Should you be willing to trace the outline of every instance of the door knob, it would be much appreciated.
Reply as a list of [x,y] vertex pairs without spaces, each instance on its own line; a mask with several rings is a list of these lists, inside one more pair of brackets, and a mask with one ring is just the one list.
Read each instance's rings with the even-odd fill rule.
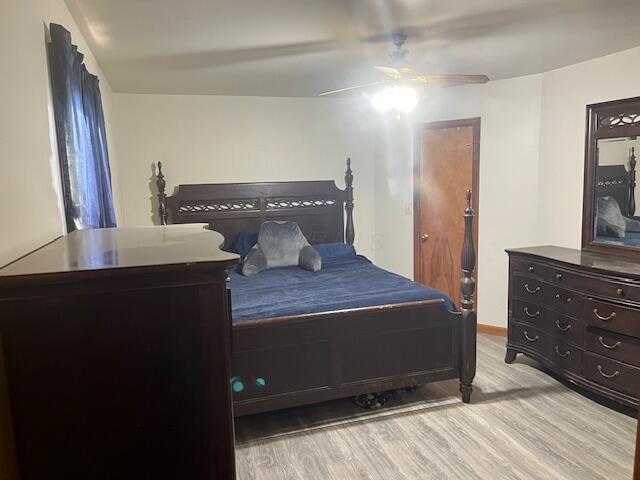
[[428,240],[429,236],[428,234],[423,234],[418,238],[420,238],[420,242],[424,243]]

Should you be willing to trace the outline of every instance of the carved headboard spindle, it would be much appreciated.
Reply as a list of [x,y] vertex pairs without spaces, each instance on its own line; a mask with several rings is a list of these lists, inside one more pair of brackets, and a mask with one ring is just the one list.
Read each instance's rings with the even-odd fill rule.
[[157,195],[159,204],[158,209],[159,214],[162,225],[167,225],[168,217],[168,212],[166,204],[166,191],[165,193],[166,183],[162,170],[162,164],[159,160],[157,163],[157,168],[158,172],[156,176],[156,183],[158,191]]
[[347,244],[352,246],[355,238],[355,234],[353,220],[353,210],[354,206],[353,197],[353,173],[351,169],[351,159],[347,158],[347,168],[345,174],[345,186],[346,184],[345,192],[346,196],[345,203],[346,219],[345,240]]

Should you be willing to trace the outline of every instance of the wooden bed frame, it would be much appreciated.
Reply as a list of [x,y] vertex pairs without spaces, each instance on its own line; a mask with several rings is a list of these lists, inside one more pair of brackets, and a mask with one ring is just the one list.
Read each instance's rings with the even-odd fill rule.
[[611,196],[615,198],[624,216],[634,216],[636,209],[635,197],[636,179],[636,161],[635,150],[633,147],[628,162],[628,166],[629,170],[627,170],[627,164],[598,166],[596,170],[596,179],[595,198],[606,196]]
[[[383,403],[388,391],[459,377],[462,400],[469,403],[476,369],[476,315],[473,304],[475,255],[472,236],[473,216],[470,191],[464,216],[465,234],[462,252],[462,299],[460,312],[448,312],[443,300],[430,300],[248,321],[233,326],[232,375],[244,388],[233,392],[234,414],[238,416],[351,396],[363,396]],[[228,247],[238,232],[257,232],[264,220],[289,220],[297,222],[310,243],[343,242],[353,245],[355,234],[353,222],[353,177],[351,163],[348,159],[344,190],[339,189],[333,181],[304,181],[286,182],[179,185],[171,196],[165,194],[166,185],[160,161],[157,172],[159,212],[162,223],[208,223],[211,228],[223,234]]]

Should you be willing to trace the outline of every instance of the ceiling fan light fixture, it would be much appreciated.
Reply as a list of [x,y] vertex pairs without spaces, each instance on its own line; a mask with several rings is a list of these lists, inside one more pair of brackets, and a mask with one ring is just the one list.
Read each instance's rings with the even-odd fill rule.
[[415,89],[405,86],[392,86],[375,93],[370,99],[372,107],[376,110],[383,113],[393,109],[403,113],[409,113],[416,107],[418,100],[417,93]]

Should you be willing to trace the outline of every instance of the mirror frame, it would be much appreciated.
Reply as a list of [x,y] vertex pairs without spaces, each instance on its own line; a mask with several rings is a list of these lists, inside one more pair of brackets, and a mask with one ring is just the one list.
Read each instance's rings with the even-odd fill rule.
[[[594,226],[596,181],[597,140],[610,138],[640,136],[640,97],[625,99],[587,105],[586,114],[585,154],[584,175],[582,237],[582,246],[583,250],[629,257],[640,259],[640,247],[610,244],[594,241]],[[635,187],[635,176],[631,175],[630,180]]]

